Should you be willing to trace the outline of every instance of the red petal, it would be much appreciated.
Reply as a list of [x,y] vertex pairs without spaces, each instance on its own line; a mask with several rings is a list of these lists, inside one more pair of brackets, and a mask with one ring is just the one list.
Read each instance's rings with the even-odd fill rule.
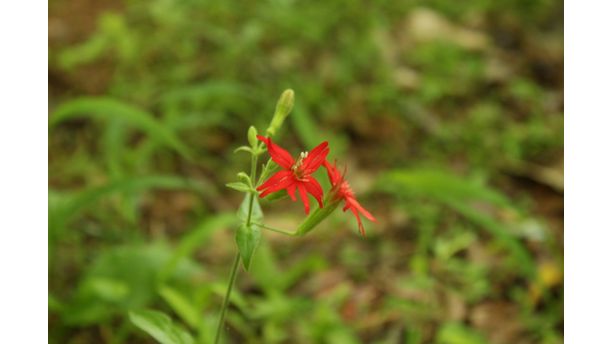
[[309,177],[303,184],[308,192],[314,196],[318,203],[320,208],[324,207],[323,206],[322,201],[323,191],[320,184],[319,184],[315,178],[311,177]]
[[340,177],[340,175],[336,167],[331,165],[326,159],[323,163],[327,171],[328,177],[332,186],[334,186],[338,184]]
[[369,213],[366,209],[361,206],[355,198],[347,198],[347,203],[350,203],[351,207],[357,210],[362,214],[369,220],[373,222],[377,221],[374,216]]
[[365,237],[365,230],[361,220],[359,214],[355,208],[351,208],[351,210],[355,216],[358,222],[358,225],[361,235]]
[[258,187],[257,188],[258,191],[263,191],[259,196],[261,199],[271,193],[279,191],[286,188],[290,185],[296,182],[291,172],[289,171],[279,171],[274,175],[267,181]]
[[304,160],[302,169],[306,175],[312,173],[318,169],[325,159],[328,153],[329,153],[328,142],[324,141],[309,152],[308,156]]
[[290,169],[294,164],[294,160],[290,154],[285,150],[272,142],[271,138],[264,137],[258,134],[257,138],[266,144],[269,154],[272,160],[282,167],[286,169]]
[[255,189],[259,191],[270,187],[280,182],[285,178],[293,174],[292,173],[291,171],[283,170],[278,172],[277,172],[273,175],[267,180]]
[[310,209],[309,203],[306,191],[304,186],[303,183],[297,183],[297,187],[302,201],[304,205],[305,213],[308,214]]
[[296,184],[291,184],[287,189],[287,191],[292,200],[292,201],[296,201],[295,190],[296,192]]
[[268,195],[268,194],[276,192],[287,188],[291,185],[296,183],[296,181],[292,178],[285,178],[280,182],[268,188],[261,193],[259,197],[262,198]]

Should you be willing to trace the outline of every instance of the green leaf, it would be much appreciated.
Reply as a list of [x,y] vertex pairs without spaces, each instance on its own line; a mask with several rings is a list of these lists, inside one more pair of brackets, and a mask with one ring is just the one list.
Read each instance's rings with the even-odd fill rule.
[[243,222],[247,222],[249,207],[250,198],[252,197],[253,207],[251,217],[251,222],[261,223],[263,219],[263,213],[257,197],[253,194],[246,194],[241,204],[237,213],[238,218]]
[[226,184],[227,187],[241,192],[245,192],[247,193],[253,191],[250,186],[242,182],[234,182]]
[[60,66],[69,70],[79,65],[90,62],[96,59],[106,50],[110,43],[106,36],[102,34],[94,34],[88,40],[81,44],[64,49],[58,56]]
[[512,207],[511,202],[502,194],[476,181],[464,178],[445,171],[425,169],[415,169],[411,170],[397,170],[391,171],[380,176],[378,180],[378,184],[381,189],[394,193],[407,196],[429,197],[442,201],[455,200],[464,202],[475,201],[485,201],[495,205],[507,207]]
[[150,310],[141,310],[137,311],[131,311],[129,315],[131,322],[139,328],[147,333],[162,344],[190,344],[194,343],[194,339],[185,329],[178,325],[173,323],[170,317],[162,312]]
[[[263,220],[263,213],[257,197],[252,193],[246,195],[238,210],[237,214],[238,218],[244,223],[239,228],[236,234],[236,242],[242,258],[243,264],[246,270],[249,269],[252,256],[261,238],[260,227],[251,224],[247,227],[246,223],[248,219],[252,223],[261,223]],[[251,213],[250,219],[249,218],[249,207],[252,207]]]
[[104,153],[109,172],[113,179],[117,179],[124,176],[124,168],[122,163],[127,156],[126,152],[128,147],[125,143],[128,135],[130,133],[120,120],[114,119],[109,121],[104,131],[102,138]]
[[186,298],[182,293],[175,289],[168,286],[160,286],[159,293],[162,297],[179,316],[190,326],[195,329],[197,329],[199,325],[201,317],[200,313],[196,307],[195,307],[193,302]]
[[176,134],[161,123],[151,114],[138,108],[112,98],[100,97],[82,97],[62,104],[52,114],[49,121],[49,127],[51,128],[64,121],[75,118],[88,117],[112,119],[118,119],[130,124],[146,133],[150,137],[168,146],[176,151],[184,157],[190,160],[193,155],[188,146],[184,144]]
[[234,154],[235,153],[242,151],[247,152],[252,154],[253,152],[252,148],[247,146],[240,146],[234,150]]
[[251,224],[251,225],[242,224],[239,228],[236,234],[236,241],[242,260],[244,266],[246,270],[248,270],[255,250],[259,243],[261,238],[261,233],[259,227]]
[[129,294],[130,290],[129,286],[122,281],[116,279],[104,277],[93,277],[88,281],[89,285],[87,287],[100,299],[112,302],[118,302],[125,298]]

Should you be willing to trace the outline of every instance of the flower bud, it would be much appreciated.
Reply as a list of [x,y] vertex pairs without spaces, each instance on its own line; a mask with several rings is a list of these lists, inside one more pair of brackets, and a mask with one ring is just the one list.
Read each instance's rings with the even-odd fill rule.
[[247,136],[249,144],[252,146],[250,147],[256,147],[258,143],[257,136],[257,130],[254,126],[250,126],[248,130]]
[[290,89],[286,89],[282,94],[277,103],[274,115],[272,120],[269,126],[266,131],[266,136],[270,137],[276,134],[277,130],[281,127],[285,119],[291,111],[293,107],[294,103],[294,91]]

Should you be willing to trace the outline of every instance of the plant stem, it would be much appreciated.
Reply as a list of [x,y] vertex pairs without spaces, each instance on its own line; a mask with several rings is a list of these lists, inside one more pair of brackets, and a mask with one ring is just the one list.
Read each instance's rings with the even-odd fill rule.
[[[231,270],[230,279],[227,288],[222,307],[219,319],[217,330],[215,336],[214,343],[217,344],[220,340],[222,329],[224,326],[225,320],[225,316],[228,308],[232,290],[237,276],[238,267],[240,262],[241,257],[239,251],[237,251],[234,260]],[[248,227],[251,223],[251,220],[255,193],[251,193],[249,197],[248,213],[247,214],[246,224]],[[257,171],[257,161],[258,159],[256,155],[252,155],[251,160],[251,180],[255,180],[256,175]]]
[[264,224],[258,223],[252,223],[255,225],[267,230],[278,233],[283,234],[289,236],[298,236],[298,235],[297,231],[293,232],[286,230],[276,228],[268,226]]
[[230,279],[227,288],[220,315],[217,329],[214,342],[216,344],[218,343],[222,329],[224,325],[226,312],[228,307],[232,289],[235,281],[240,260],[240,254],[238,251],[235,257],[231,270]]

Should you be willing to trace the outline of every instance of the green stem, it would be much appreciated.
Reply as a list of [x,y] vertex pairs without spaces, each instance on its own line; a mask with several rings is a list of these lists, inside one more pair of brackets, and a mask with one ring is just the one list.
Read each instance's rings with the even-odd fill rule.
[[214,342],[216,344],[219,342],[221,331],[224,325],[226,312],[228,307],[231,294],[235,280],[237,276],[237,272],[240,260],[240,256],[239,251],[235,257],[232,267],[230,277],[227,288],[220,315],[217,329]]
[[[226,314],[235,280],[236,280],[238,268],[240,261],[240,252],[238,251],[235,256],[231,271],[230,278],[227,288],[222,307],[220,315],[214,342],[216,344],[219,342],[221,336],[222,328],[224,327],[225,319]],[[251,193],[249,199],[248,213],[247,215],[246,224],[248,227],[251,223],[251,220],[253,207],[254,193]],[[251,180],[255,180],[256,175],[257,171],[257,156],[253,154],[251,158]]]
[[274,232],[290,236],[302,236],[298,234],[297,231],[292,232],[287,230],[279,229],[272,227],[270,227],[264,224],[256,223],[252,223],[257,226],[273,232]]

